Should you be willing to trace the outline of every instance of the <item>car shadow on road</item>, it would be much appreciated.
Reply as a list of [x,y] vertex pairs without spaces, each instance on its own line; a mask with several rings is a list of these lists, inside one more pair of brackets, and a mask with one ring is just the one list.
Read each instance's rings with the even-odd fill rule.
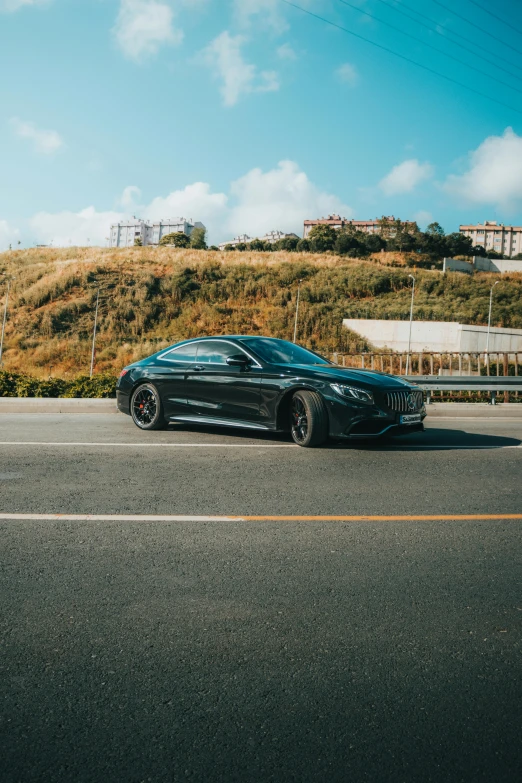
[[[431,427],[423,433],[417,433],[396,437],[339,441],[330,441],[322,446],[320,450],[398,451],[433,450],[484,449],[513,448],[522,446],[522,441],[518,438],[485,434],[478,434],[457,430]],[[233,439],[252,442],[280,444],[292,444],[291,436],[287,433],[250,430],[243,429],[203,426],[176,423],[169,426],[169,431],[211,435],[226,440]]]
[[496,449],[509,447],[514,448],[521,447],[522,441],[518,438],[485,434],[471,433],[461,430],[438,429],[431,427],[423,433],[373,440],[349,441],[337,444],[336,448],[376,451],[392,451],[457,450],[461,449],[478,450]]

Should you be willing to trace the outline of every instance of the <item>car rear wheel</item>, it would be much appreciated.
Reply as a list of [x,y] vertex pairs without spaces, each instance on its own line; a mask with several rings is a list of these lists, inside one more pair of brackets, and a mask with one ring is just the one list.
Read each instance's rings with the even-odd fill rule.
[[156,430],[165,428],[167,425],[164,418],[161,400],[159,393],[155,386],[147,383],[139,386],[134,392],[131,399],[131,414],[134,422],[141,430]]
[[303,447],[311,447],[318,446],[326,442],[328,438],[328,416],[322,398],[318,393],[309,391],[299,391],[294,394],[291,404],[291,432],[294,442]]

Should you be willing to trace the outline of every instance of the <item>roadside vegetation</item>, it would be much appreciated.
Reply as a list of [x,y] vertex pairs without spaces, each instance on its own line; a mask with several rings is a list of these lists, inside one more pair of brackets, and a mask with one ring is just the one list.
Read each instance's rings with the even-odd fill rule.
[[[499,275],[447,273],[429,267],[430,256],[420,255],[415,266],[409,253],[390,251],[362,259],[328,253],[258,252],[229,253],[165,246],[122,249],[79,248],[18,250],[0,254],[0,272],[13,276],[2,369],[15,373],[69,381],[89,371],[96,292],[100,287],[100,306],[96,352],[95,373],[115,375],[125,365],[181,339],[209,334],[254,333],[292,339],[298,281],[302,280],[298,341],[325,354],[370,349],[362,339],[342,328],[342,318],[408,319],[411,295],[410,272],[417,278],[414,317],[418,319],[487,324],[490,285]],[[493,326],[522,328],[522,275],[504,275],[495,290]],[[5,290],[0,284],[0,305]]]

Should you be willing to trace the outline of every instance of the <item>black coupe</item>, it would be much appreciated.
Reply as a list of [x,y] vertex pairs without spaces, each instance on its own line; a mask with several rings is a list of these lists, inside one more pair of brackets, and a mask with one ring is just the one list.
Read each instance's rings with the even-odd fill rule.
[[423,391],[400,378],[373,371],[343,368],[300,346],[283,340],[265,337],[226,336],[200,338],[182,342],[125,368],[120,375],[117,386],[117,406],[123,412],[130,415],[141,430],[154,430],[166,427],[169,422],[184,422],[272,431],[289,431],[297,445],[308,447],[320,445],[328,439],[367,438],[423,431],[425,414]]

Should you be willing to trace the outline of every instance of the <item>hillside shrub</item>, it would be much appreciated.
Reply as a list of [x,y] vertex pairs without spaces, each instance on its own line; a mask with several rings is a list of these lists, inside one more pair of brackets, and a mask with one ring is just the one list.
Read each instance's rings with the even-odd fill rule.
[[57,378],[39,379],[28,375],[12,373],[4,371],[0,373],[0,397],[11,397],[62,398],[113,398],[116,394],[116,378],[112,375],[106,374],[92,376],[79,376],[71,381]]

